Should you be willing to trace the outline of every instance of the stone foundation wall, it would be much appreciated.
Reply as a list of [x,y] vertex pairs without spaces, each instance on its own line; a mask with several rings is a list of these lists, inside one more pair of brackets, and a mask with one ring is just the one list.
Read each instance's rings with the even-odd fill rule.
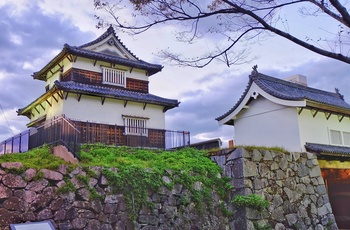
[[254,225],[261,227],[268,225],[274,229],[306,229],[311,230],[316,229],[320,230],[325,229],[338,229],[332,211],[324,181],[322,177],[318,161],[315,155],[308,153],[284,153],[265,150],[246,150],[241,148],[234,150],[225,150],[211,159],[221,166],[224,171],[224,175],[231,177],[235,195],[244,195],[257,194],[262,196],[270,202],[269,209],[262,212],[259,212],[249,208],[237,208],[233,223],[234,229],[255,229]]
[[[183,204],[181,198],[188,194],[187,190],[180,184],[175,185],[171,191],[164,187],[157,193],[149,192],[147,201],[151,203],[152,208],[143,207],[139,212],[134,222],[130,220],[126,203],[123,194],[115,193],[102,173],[101,167],[89,167],[97,175],[89,178],[89,187],[79,180],[79,176],[87,176],[86,172],[80,167],[69,173],[67,166],[62,165],[55,171],[44,169],[38,172],[34,169],[29,169],[21,173],[22,163],[2,163],[0,170],[0,230],[9,230],[9,224],[18,223],[50,220],[56,228],[64,230],[71,229],[111,230],[140,229],[146,230],[171,229],[229,229],[229,220],[221,214],[218,200],[214,198],[214,206],[213,210],[205,209],[199,212],[192,203]],[[63,187],[69,181],[74,185],[75,191],[62,194],[57,193],[58,188]],[[92,189],[100,195],[103,199],[91,199]],[[17,171],[15,174],[5,171]],[[170,179],[163,177],[165,181]]]

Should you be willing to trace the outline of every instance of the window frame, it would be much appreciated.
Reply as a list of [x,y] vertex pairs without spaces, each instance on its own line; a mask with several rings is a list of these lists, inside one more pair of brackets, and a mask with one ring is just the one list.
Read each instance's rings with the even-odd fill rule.
[[[343,142],[343,136],[341,131],[339,130],[330,129],[329,131],[330,133],[330,140],[331,144],[336,145],[344,145]],[[335,136],[336,135],[338,136]]]
[[[329,140],[331,145],[344,146],[350,146],[350,133],[349,131],[345,131],[333,129],[329,129]],[[334,135],[331,134],[336,132],[340,134],[340,142],[342,143],[335,143],[334,140]]]
[[115,68],[111,68],[103,66],[102,67],[102,83],[105,84],[117,86],[122,86],[120,87],[126,88],[126,75],[127,71]]
[[122,115],[124,122],[125,131],[125,135],[146,136],[147,138],[148,136],[148,122],[149,118],[133,116]]

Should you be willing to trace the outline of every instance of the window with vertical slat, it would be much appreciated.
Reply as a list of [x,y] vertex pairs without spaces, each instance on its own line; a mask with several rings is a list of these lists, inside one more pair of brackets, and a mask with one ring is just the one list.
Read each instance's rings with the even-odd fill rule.
[[102,71],[103,77],[103,83],[105,84],[109,84],[114,85],[121,86],[125,88],[126,86],[126,71],[124,71],[117,69],[102,67],[103,73]]
[[124,117],[126,135],[137,135],[148,136],[147,124],[147,120],[146,118],[130,117]]

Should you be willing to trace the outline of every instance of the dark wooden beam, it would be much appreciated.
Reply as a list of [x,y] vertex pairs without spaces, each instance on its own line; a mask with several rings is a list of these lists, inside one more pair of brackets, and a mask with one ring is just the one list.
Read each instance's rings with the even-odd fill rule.
[[62,101],[64,97],[63,95],[63,92],[62,91],[58,91],[57,93],[61,99]]
[[102,105],[104,104],[106,97],[101,97],[101,101]]
[[325,112],[326,119],[328,120],[332,114],[333,113]]
[[126,106],[128,101],[126,99],[124,102],[124,109]]
[[93,65],[95,66],[97,62],[97,58],[95,61],[94,59],[94,64]]
[[78,56],[74,56],[73,61],[76,62]]
[[318,111],[319,110],[315,110],[314,109],[310,110],[313,117],[315,117],[317,115]]
[[54,94],[53,93],[52,97],[56,102],[57,103],[58,103],[58,99],[56,98]]
[[78,100],[79,103],[82,95],[81,93],[80,93],[81,94],[77,94]]
[[68,96],[69,93],[67,91],[65,95],[65,100],[67,100]]
[[147,103],[143,103],[143,110],[145,110]]
[[133,68],[132,66],[130,69],[130,74],[132,72]]
[[40,114],[39,110],[36,108],[36,106],[33,108],[38,112],[36,113]]
[[42,104],[41,102],[40,104],[41,108],[45,111],[45,108]]
[[298,108],[298,115],[300,115],[304,108],[302,107],[300,108]]
[[338,119],[340,123],[343,119],[345,117],[343,116],[345,115],[338,115]]
[[73,62],[73,56],[69,54],[68,56],[67,54],[67,59],[71,62]]
[[46,101],[50,106],[51,108],[52,106],[52,105],[49,101],[47,97]]

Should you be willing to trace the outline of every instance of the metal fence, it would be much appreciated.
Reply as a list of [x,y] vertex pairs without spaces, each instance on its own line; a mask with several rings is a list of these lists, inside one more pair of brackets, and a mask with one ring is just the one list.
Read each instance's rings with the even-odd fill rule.
[[8,153],[19,153],[28,151],[28,146],[29,140],[30,130],[27,130],[23,132],[8,139],[4,141],[0,142],[0,155]]
[[79,147],[81,142],[80,139],[80,131],[74,127],[74,126],[70,121],[63,117],[59,117],[50,121],[39,127],[30,129],[29,142],[28,149],[31,149],[42,146],[43,144],[52,145],[62,145],[66,147],[75,157],[78,157],[77,153],[79,152]]
[[21,133],[0,143],[0,154],[24,152],[43,145],[43,144],[52,145],[64,145],[77,158],[81,143],[100,143],[108,145],[125,146],[141,148],[174,149],[190,145],[190,133],[182,131],[175,131],[155,129],[147,129],[147,132],[140,132],[140,134],[128,134],[127,131],[131,127],[95,123],[91,122],[73,121],[69,120],[64,117],[60,117],[52,120],[37,128],[32,128]]

